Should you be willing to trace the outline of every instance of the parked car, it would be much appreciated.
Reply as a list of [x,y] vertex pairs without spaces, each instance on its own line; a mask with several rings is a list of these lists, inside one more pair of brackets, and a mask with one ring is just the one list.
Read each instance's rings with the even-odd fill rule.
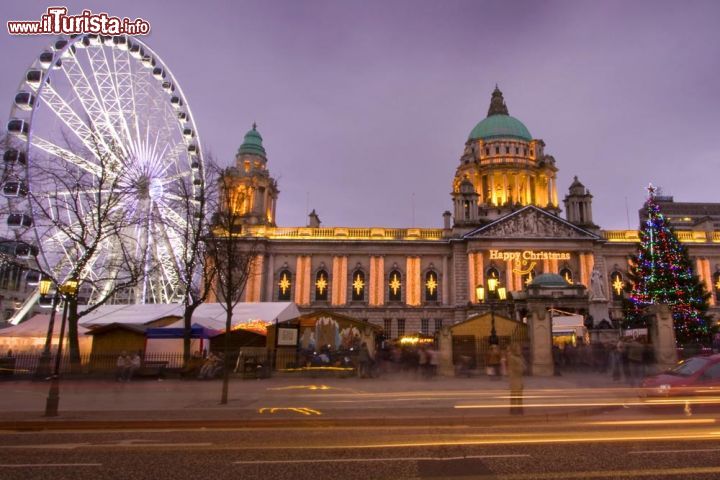
[[675,367],[656,375],[645,378],[641,384],[643,395],[649,397],[668,397],[710,395],[720,395],[720,354],[706,356],[695,356],[679,362]]

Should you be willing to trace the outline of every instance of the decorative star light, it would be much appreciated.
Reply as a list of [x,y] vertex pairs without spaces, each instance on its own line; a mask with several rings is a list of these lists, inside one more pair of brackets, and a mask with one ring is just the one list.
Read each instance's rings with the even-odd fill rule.
[[287,278],[287,274],[283,274],[281,280],[278,284],[279,288],[280,287],[282,295],[283,293],[284,295],[291,286],[291,281]]
[[426,283],[426,288],[427,288],[430,295],[433,295],[438,285],[434,276],[430,275]]
[[614,281],[612,285],[617,294],[617,295],[621,295],[624,284],[619,276],[616,276]]
[[319,294],[322,295],[327,287],[328,286],[328,282],[326,281],[325,276],[321,274],[317,280],[315,284]]
[[352,285],[355,290],[357,296],[361,295],[365,285],[360,274],[358,273]]
[[392,291],[393,291],[393,295],[397,295],[401,285],[400,279],[397,276],[397,274],[393,275],[393,276],[389,285]]

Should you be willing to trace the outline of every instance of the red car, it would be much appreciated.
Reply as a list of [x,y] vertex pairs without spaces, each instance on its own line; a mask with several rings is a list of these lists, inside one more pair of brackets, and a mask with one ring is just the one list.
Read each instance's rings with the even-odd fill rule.
[[720,353],[709,356],[695,356],[679,362],[676,366],[662,373],[645,378],[641,385],[644,394],[651,397],[660,397],[691,395],[720,395]]

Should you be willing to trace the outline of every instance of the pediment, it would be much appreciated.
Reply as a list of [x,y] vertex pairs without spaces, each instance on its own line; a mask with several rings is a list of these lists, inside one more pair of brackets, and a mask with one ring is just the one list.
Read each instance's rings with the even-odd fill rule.
[[534,206],[528,206],[519,210],[482,227],[476,229],[463,236],[467,239],[478,238],[551,239],[571,239],[598,240],[598,236],[574,225],[556,216]]

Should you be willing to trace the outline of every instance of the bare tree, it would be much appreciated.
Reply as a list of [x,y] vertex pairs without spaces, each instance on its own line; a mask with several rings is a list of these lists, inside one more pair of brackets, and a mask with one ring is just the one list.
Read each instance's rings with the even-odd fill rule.
[[233,311],[236,305],[241,302],[248,280],[252,274],[259,243],[252,237],[244,236],[242,228],[243,213],[240,207],[245,200],[245,191],[237,187],[236,179],[237,171],[233,168],[221,169],[215,166],[218,188],[217,202],[215,206],[209,233],[206,238],[208,260],[215,272],[212,288],[218,301],[226,312],[223,381],[221,404],[228,404],[229,375],[230,365],[228,364],[229,342],[232,325]]
[[[216,171],[212,157],[208,155],[204,166],[198,161],[196,178],[184,177],[173,184],[172,189],[178,208],[176,212],[182,218],[181,227],[178,232],[181,242],[182,252],[178,252],[178,273],[183,305],[183,357],[185,366],[190,358],[192,319],[195,310],[206,301],[213,291],[216,271],[207,253],[207,243],[205,239],[208,233],[209,218],[206,216],[210,207],[217,204],[215,197],[217,190],[217,183],[214,178]],[[202,181],[196,182],[199,177]]]
[[[42,242],[41,258],[38,262],[40,271],[58,286],[71,284],[72,288],[64,290],[64,298],[67,303],[69,351],[72,368],[77,369],[80,363],[78,336],[78,323],[80,319],[121,294],[128,295],[136,285],[156,267],[148,264],[148,245],[138,232],[148,220],[148,206],[147,191],[142,173],[134,170],[132,161],[115,144],[101,143],[96,135],[92,153],[80,147],[68,148],[66,161],[32,161],[28,169],[30,183],[27,196],[38,240]],[[133,211],[128,211],[127,205],[134,205]],[[87,305],[80,309],[80,302]]]

